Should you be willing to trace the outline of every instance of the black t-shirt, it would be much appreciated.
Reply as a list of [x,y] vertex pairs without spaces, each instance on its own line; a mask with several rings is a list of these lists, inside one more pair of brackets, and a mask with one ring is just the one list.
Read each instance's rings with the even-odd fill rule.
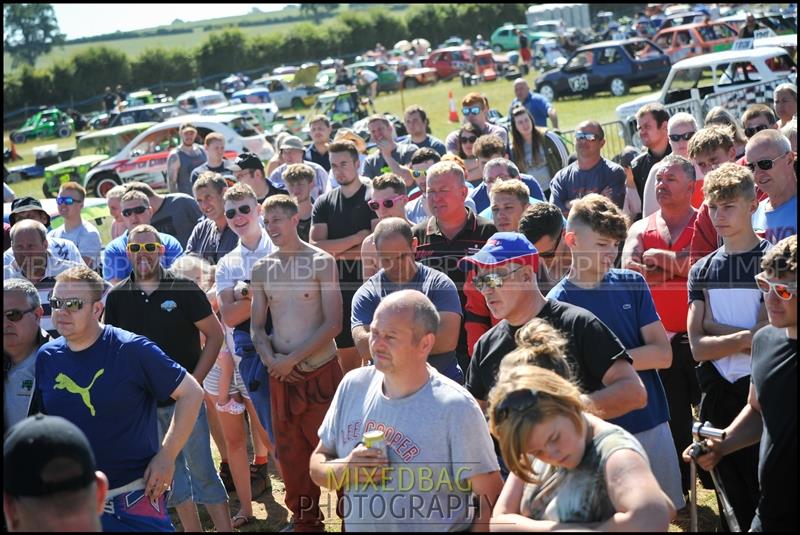
[[300,219],[297,227],[297,231],[299,236],[302,241],[308,242],[310,234],[310,229],[312,222],[312,217],[305,219]]
[[288,191],[282,188],[277,187],[271,181],[267,179],[268,190],[267,194],[263,197],[257,200],[258,204],[262,204],[266,199],[272,196],[280,194],[288,195]]
[[183,193],[164,194],[162,206],[152,215],[151,225],[161,232],[175,237],[184,249],[187,245],[188,240],[195,226],[201,217],[202,213],[196,200],[190,196]]
[[316,146],[312,143],[306,150],[304,154],[304,160],[312,162],[317,164],[323,167],[326,171],[330,172],[330,165],[329,152],[322,154],[317,150]]
[[756,513],[764,531],[785,531],[797,529],[798,523],[797,505],[798,496],[797,439],[797,359],[798,341],[787,337],[786,330],[768,325],[757,332],[752,341],[752,367],[751,380],[755,387],[757,398],[761,408],[763,425],[759,458],[758,475],[761,494]]
[[[367,202],[368,189],[366,184],[362,184],[361,188],[350,198],[345,197],[340,188],[336,188],[321,195],[315,202],[312,214],[312,224],[318,224],[323,223],[327,225],[327,239],[340,239],[356,233],[361,230],[371,230],[371,221],[378,218],[377,214],[368,207]],[[352,296],[362,283],[361,266],[361,260],[343,260],[339,259],[337,265],[341,290],[346,301],[346,295]]]
[[221,165],[217,167],[210,166],[207,161],[191,171],[190,178],[190,182],[192,185],[196,181],[200,174],[207,171],[211,171],[220,174],[224,177],[234,181],[236,180],[232,162],[225,160],[223,160]]
[[[562,332],[568,341],[566,358],[570,365],[575,382],[584,392],[589,393],[605,388],[601,379],[617,359],[622,358],[632,361],[619,340],[607,326],[592,313],[582,308],[547,298],[547,302],[537,316]],[[474,353],[469,365],[465,386],[476,399],[486,400],[490,390],[495,384],[497,371],[504,356],[517,348],[514,336],[521,326],[512,326],[507,320],[503,320],[483,335],[476,343]]]
[[149,296],[134,286],[134,273],[109,291],[106,301],[104,322],[140,335],[145,336],[161,348],[163,352],[190,372],[194,370],[201,354],[200,333],[195,323],[213,314],[209,301],[204,293],[193,280],[175,276],[171,272],[162,269],[162,278],[159,287]]
[[211,264],[215,266],[220,259],[231,251],[238,245],[239,241],[238,237],[228,224],[226,225],[222,232],[220,233],[214,221],[207,218],[202,218],[197,224],[193,230],[185,249],[185,254],[193,253],[201,256]]
[[649,149],[637,156],[631,163],[631,167],[635,184],[641,200],[644,198],[644,186],[653,165],[659,162],[666,156],[672,153],[671,145],[667,145],[667,149],[663,155],[659,156],[654,155]]

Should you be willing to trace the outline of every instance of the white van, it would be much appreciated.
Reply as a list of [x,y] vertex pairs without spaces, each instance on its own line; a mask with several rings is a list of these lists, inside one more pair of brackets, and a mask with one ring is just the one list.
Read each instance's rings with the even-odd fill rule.
[[200,89],[186,92],[180,95],[176,99],[179,107],[183,109],[188,113],[199,113],[206,109],[222,107],[229,105],[228,100],[222,92],[213,90]]

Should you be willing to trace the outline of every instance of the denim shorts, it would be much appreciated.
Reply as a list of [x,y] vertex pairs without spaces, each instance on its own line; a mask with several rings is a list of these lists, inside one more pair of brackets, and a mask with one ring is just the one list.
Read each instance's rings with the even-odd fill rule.
[[233,334],[235,349],[235,355],[241,357],[238,368],[242,379],[252,401],[260,422],[266,431],[270,441],[275,442],[272,423],[268,372],[255,349],[249,334],[240,330],[234,330]]
[[[201,403],[198,418],[186,443],[176,459],[174,476],[171,495],[168,501],[168,506],[173,507],[189,500],[197,504],[218,504],[227,502],[228,496],[224,486],[216,470],[212,456],[210,444],[210,435],[205,405]],[[173,417],[175,404],[158,408],[159,432],[159,439],[163,439]]]

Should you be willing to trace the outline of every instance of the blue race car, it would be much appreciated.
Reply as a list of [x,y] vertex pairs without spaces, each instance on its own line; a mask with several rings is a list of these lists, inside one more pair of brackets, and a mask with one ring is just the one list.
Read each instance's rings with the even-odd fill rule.
[[598,42],[578,48],[561,68],[548,71],[539,76],[535,82],[535,90],[551,101],[567,96],[588,96],[603,91],[610,91],[613,96],[622,96],[628,93],[631,86],[640,85],[650,85],[657,89],[663,84],[670,70],[671,63],[669,57],[651,41],[641,38],[634,38],[622,40]]

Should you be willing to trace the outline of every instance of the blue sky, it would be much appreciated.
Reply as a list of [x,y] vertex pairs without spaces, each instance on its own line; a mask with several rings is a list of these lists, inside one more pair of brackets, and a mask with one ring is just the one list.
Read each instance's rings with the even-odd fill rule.
[[61,31],[65,33],[68,39],[111,33],[118,31],[128,31],[166,25],[179,18],[184,21],[193,21],[241,15],[251,12],[254,6],[264,12],[279,10],[289,4],[116,4],[108,4],[52,4],[54,8]]

